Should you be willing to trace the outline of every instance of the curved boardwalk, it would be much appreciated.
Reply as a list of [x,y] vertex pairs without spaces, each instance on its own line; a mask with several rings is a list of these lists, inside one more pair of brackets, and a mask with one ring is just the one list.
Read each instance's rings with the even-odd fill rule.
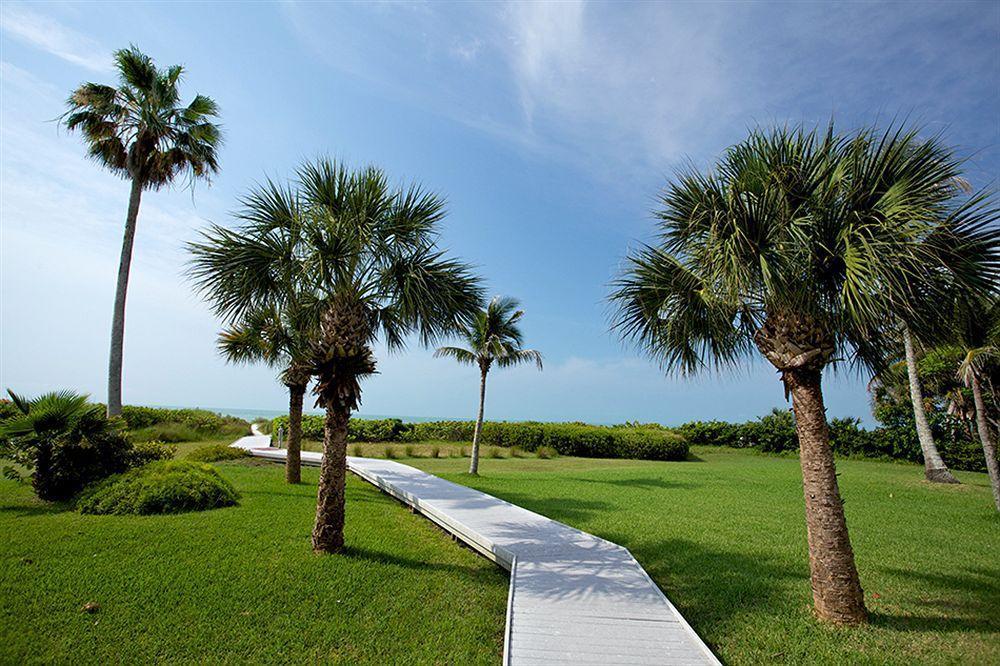
[[[629,552],[623,547],[486,494],[390,460],[348,457],[349,470],[409,505],[511,573],[504,653],[504,665],[567,664],[606,665],[621,664],[716,664],[720,663]],[[269,437],[246,437],[232,445],[247,449],[257,456],[283,462],[286,451],[269,447]],[[302,464],[319,465],[320,453],[302,452]]]

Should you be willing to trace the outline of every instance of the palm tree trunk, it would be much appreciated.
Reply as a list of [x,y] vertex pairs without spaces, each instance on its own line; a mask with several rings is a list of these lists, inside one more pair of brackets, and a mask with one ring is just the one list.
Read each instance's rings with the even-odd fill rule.
[[344,541],[346,465],[347,437],[350,410],[337,400],[331,400],[325,406],[326,410],[324,430],[323,458],[318,486],[317,505],[314,529],[312,535],[312,545],[315,552],[336,553],[343,549]]
[[481,379],[478,414],[474,431],[472,451],[469,474],[477,475],[480,449],[480,440],[484,416],[484,410],[486,387],[486,382],[488,370],[481,370]]
[[286,456],[286,483],[296,484],[301,482],[301,428],[303,401],[306,385],[293,385],[289,387],[289,429]]
[[904,325],[903,330],[903,336],[909,385],[909,389],[918,438],[923,454],[925,469],[925,478],[930,482],[959,484],[959,480],[948,470],[936,447],[931,429],[926,416],[921,388],[919,381],[916,356],[909,328]]
[[1000,512],[1000,466],[998,466],[996,447],[991,435],[987,421],[985,406],[977,373],[971,372],[971,386],[973,393],[976,411],[976,422],[979,436],[986,460],[986,464],[996,508]]
[[109,361],[107,413],[108,417],[120,415],[122,407],[122,374],[126,295],[127,291],[136,225],[142,190],[142,182],[137,178],[133,178],[122,246],[114,306]]
[[821,387],[821,370],[812,368],[785,371],[784,377],[787,388],[791,393],[800,447],[800,463],[802,468],[811,579],[815,611],[820,618],[836,624],[860,624],[868,619],[838,486]]

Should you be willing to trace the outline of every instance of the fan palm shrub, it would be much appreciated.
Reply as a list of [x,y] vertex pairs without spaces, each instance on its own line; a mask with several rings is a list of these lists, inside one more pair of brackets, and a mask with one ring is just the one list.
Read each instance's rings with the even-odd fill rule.
[[114,58],[119,77],[117,86],[87,82],[75,89],[67,101],[68,110],[62,117],[63,125],[70,131],[80,131],[87,146],[89,157],[131,184],[114,304],[109,363],[107,412],[109,416],[120,415],[122,404],[121,381],[126,297],[138,214],[143,191],[162,189],[186,174],[191,179],[206,178],[219,170],[217,152],[221,144],[221,128],[211,120],[219,114],[218,105],[209,97],[197,94],[186,106],[180,102],[179,84],[184,70],[179,64],[159,70],[152,59],[134,46],[114,52]]
[[159,457],[152,451],[135,451],[119,419],[107,419],[100,406],[88,402],[88,396],[70,391],[51,392],[30,399],[8,391],[16,410],[15,414],[0,423],[0,457],[15,464],[3,468],[8,478],[20,478],[22,470],[29,470],[33,487],[40,500],[57,501],[69,499],[90,482],[125,470],[133,464]]
[[709,173],[692,169],[678,175],[661,193],[657,242],[632,251],[613,287],[614,329],[669,369],[688,374],[710,367],[727,368],[758,352],[775,367],[793,406],[802,470],[814,610],[821,619],[842,625],[865,622],[867,615],[837,480],[823,398],[822,372],[844,358],[857,368],[874,369],[885,364],[900,319],[919,332],[935,314],[922,308],[930,295],[941,295],[945,283],[969,293],[985,293],[995,288],[1000,248],[995,211],[986,195],[941,199],[936,192],[957,159],[937,139],[921,140],[913,130],[861,131],[844,138],[831,127],[824,132],[793,128],[753,131],[745,141],[730,148]]
[[310,379],[310,346],[314,340],[315,328],[308,312],[292,304],[282,311],[274,307],[251,311],[220,334],[218,342],[219,351],[231,362],[238,363],[262,362],[279,369],[279,379],[288,390],[289,402],[288,437],[286,447],[286,482],[294,484],[301,482],[301,458],[302,414],[304,398]]
[[[190,275],[221,316],[233,322],[260,308],[284,308],[294,301],[314,314],[317,334],[309,348],[309,373],[317,379],[313,391],[325,412],[323,453],[312,542],[315,551],[336,552],[343,548],[344,504],[348,420],[362,399],[361,382],[377,371],[373,346],[379,338],[390,350],[401,350],[412,335],[425,345],[456,332],[476,316],[483,296],[479,281],[467,264],[449,257],[436,246],[440,223],[446,214],[443,199],[416,186],[394,187],[381,169],[370,167],[354,170],[324,158],[301,166],[292,187],[274,189],[260,215],[243,215],[236,230],[213,225],[191,247]],[[301,285],[290,292],[289,284]]]
[[519,308],[519,302],[514,298],[496,296],[489,303],[461,333],[468,347],[443,346],[437,349],[434,356],[452,358],[463,364],[477,365],[480,373],[479,407],[473,435],[473,444],[469,472],[474,475],[478,473],[481,434],[483,426],[487,376],[493,365],[504,368],[526,363],[534,363],[540,371],[543,366],[542,356],[537,350],[523,348],[523,336],[519,323],[524,313]]

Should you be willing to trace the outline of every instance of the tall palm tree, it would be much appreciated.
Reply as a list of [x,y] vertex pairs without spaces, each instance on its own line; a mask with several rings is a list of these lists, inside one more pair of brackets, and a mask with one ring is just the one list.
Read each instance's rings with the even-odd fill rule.
[[304,396],[310,380],[310,348],[315,334],[307,313],[294,309],[284,312],[272,307],[251,312],[222,332],[219,337],[218,344],[220,351],[230,362],[239,363],[263,362],[280,369],[279,379],[289,391],[289,428],[286,453],[286,482],[293,484],[301,483],[301,427]]
[[914,415],[915,427],[924,459],[925,477],[929,482],[959,484],[958,480],[950,471],[938,451],[925,410],[923,394],[919,379],[916,353],[911,332],[909,326],[904,323],[902,331],[906,369],[910,398]]
[[462,363],[478,365],[480,372],[480,384],[479,407],[473,438],[472,453],[469,472],[474,475],[478,473],[480,442],[484,414],[487,374],[494,363],[501,368],[532,362],[542,370],[542,355],[534,349],[523,349],[523,335],[518,325],[524,313],[519,309],[519,302],[514,298],[496,296],[489,303],[463,331],[461,335],[468,344],[467,348],[444,346],[436,350],[435,357],[450,357]]
[[996,444],[988,420],[988,410],[983,390],[984,364],[1000,357],[1000,298],[994,297],[986,300],[960,299],[955,318],[955,338],[965,355],[958,369],[959,378],[972,390],[977,432],[983,450],[996,508],[1000,512],[1000,464],[998,464]]
[[[380,338],[391,351],[403,348],[410,334],[426,345],[458,331],[476,316],[482,299],[481,286],[468,265],[448,257],[436,246],[439,224],[446,214],[442,199],[415,186],[393,187],[380,169],[369,167],[354,171],[329,160],[319,160],[300,167],[294,187],[247,198],[251,208],[235,231],[214,225],[189,247],[193,255],[189,273],[222,317],[237,319],[258,308],[287,306],[292,298],[311,297],[318,324],[316,340],[310,345],[310,374],[316,377],[314,392],[325,411],[323,464],[321,468],[312,545],[317,552],[338,552],[343,546],[347,427],[351,412],[359,406],[362,393],[360,382],[376,372],[376,360],[371,346]],[[296,295],[289,292],[290,281],[302,286]],[[275,211],[297,211],[287,218]]]
[[915,284],[926,293],[937,289],[941,274],[973,294],[994,288],[1000,240],[995,226],[996,214],[981,196],[930,204],[928,190],[943,182],[942,169],[956,161],[937,140],[919,141],[915,131],[892,130],[881,135],[866,130],[844,139],[831,128],[826,132],[785,129],[753,131],[747,140],[729,149],[711,173],[682,173],[662,192],[657,246],[644,246],[631,254],[614,287],[615,329],[668,368],[691,374],[707,366],[730,367],[757,350],[776,368],[793,405],[800,448],[813,598],[818,617],[841,625],[866,622],[867,613],[848,532],[829,436],[821,385],[822,371],[840,358],[850,358],[858,367],[881,367],[895,334],[890,325],[898,317],[917,328],[927,317],[913,295]]
[[159,70],[152,59],[134,46],[114,52],[114,57],[119,76],[118,87],[88,82],[74,90],[67,101],[68,110],[61,118],[66,129],[80,131],[88,147],[89,156],[112,172],[132,182],[118,274],[112,326],[109,364],[107,412],[109,416],[121,414],[121,383],[126,296],[140,200],[144,190],[158,190],[173,183],[180,175],[187,174],[192,182],[198,178],[205,178],[218,171],[217,151],[221,144],[221,130],[211,119],[218,116],[218,107],[211,98],[197,94],[188,105],[181,105],[178,87],[184,69],[178,65]]

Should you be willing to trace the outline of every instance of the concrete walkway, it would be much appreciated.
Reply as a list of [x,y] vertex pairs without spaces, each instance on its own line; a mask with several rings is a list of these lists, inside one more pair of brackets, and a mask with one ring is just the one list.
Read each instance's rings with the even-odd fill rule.
[[[391,460],[348,457],[349,470],[409,505],[511,573],[504,651],[504,665],[579,664],[583,665],[644,664],[702,665],[720,663],[626,548],[499,499]],[[285,450],[270,448],[268,436],[245,437],[233,444],[259,457],[284,462]],[[319,465],[323,455],[313,452],[302,452],[303,465]]]

